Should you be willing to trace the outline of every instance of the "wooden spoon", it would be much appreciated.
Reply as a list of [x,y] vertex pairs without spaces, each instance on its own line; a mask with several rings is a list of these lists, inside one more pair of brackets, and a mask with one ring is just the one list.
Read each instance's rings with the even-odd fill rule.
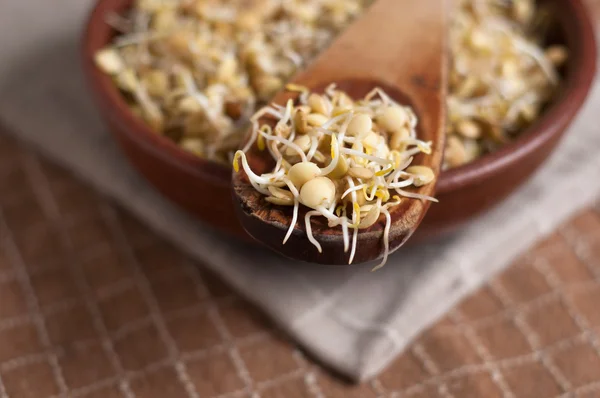
[[[411,105],[419,118],[417,132],[419,139],[433,142],[433,154],[416,156],[413,164],[430,166],[438,178],[444,143],[446,78],[447,62],[446,33],[447,6],[445,0],[377,0],[365,13],[346,30],[306,69],[293,78],[291,82],[305,86],[314,91],[321,91],[332,81],[354,98],[361,98],[374,87],[379,86],[400,103]],[[329,228],[323,217],[312,217],[312,232],[323,248],[322,254],[308,241],[304,228],[304,215],[308,210],[300,205],[299,220],[292,235],[284,246],[282,242],[291,221],[291,208],[270,204],[251,186],[245,172],[233,173],[233,190],[238,216],[243,226],[250,235],[274,250],[290,258],[324,264],[348,264],[349,253],[344,252],[341,227]],[[404,199],[400,205],[391,208],[392,223],[389,236],[390,252],[399,249],[418,226],[429,206],[429,201]],[[383,255],[384,248],[382,239],[385,220],[383,216],[370,228],[359,231],[354,264],[377,259]],[[247,153],[250,167],[258,174],[270,171],[274,164],[268,152],[259,152],[255,145]],[[295,94],[281,91],[272,101],[284,105]],[[434,183],[415,189],[419,194],[434,195]]]

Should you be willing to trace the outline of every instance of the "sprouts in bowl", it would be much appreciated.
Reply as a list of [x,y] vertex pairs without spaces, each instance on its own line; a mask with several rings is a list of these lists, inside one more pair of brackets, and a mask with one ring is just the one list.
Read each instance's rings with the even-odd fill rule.
[[[541,5],[556,23],[549,25],[543,37],[544,49],[557,44],[563,46],[569,56],[559,69],[560,83],[553,92],[551,101],[538,108],[535,120],[524,124],[519,134],[512,133],[506,143],[495,148],[493,152],[482,151],[481,156],[463,165],[445,170],[437,182],[437,197],[441,202],[431,208],[415,235],[421,239],[452,229],[500,201],[528,178],[550,153],[585,99],[595,72],[596,45],[589,16],[581,0],[546,0]],[[126,15],[133,5],[133,0],[100,0],[91,15],[83,42],[83,63],[89,82],[100,108],[117,140],[132,163],[144,176],[166,196],[200,218],[228,232],[245,236],[232,210],[230,187],[230,169],[227,165],[196,156],[189,150],[185,150],[171,138],[158,134],[130,110],[131,103],[114,84],[114,79],[97,68],[95,61],[98,52],[110,45],[118,34],[106,21],[106,15]],[[493,1],[500,6],[511,5],[512,1]],[[486,132],[487,126],[481,125],[481,130]]]

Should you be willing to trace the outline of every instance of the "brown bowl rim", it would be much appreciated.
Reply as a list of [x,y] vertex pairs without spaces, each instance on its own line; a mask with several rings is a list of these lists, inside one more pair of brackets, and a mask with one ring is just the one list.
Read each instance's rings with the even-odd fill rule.
[[[548,106],[540,118],[515,139],[494,152],[485,155],[470,163],[441,172],[436,188],[438,194],[454,191],[486,179],[509,165],[519,161],[532,153],[557,134],[561,132],[584,102],[590,90],[596,71],[597,45],[593,26],[587,8],[581,0],[560,0],[571,8],[563,11],[573,13],[569,18],[576,22],[566,32],[570,55],[569,64],[569,72],[562,84],[560,96]],[[83,68],[98,102],[109,114],[110,121],[146,150],[162,160],[198,176],[218,186],[229,187],[231,178],[231,168],[219,163],[198,157],[186,151],[169,139],[155,133],[140,119],[130,111],[124,99],[109,77],[95,67],[94,61],[94,53],[109,42],[107,31],[111,29],[103,20],[108,11],[124,11],[132,0],[99,0],[91,12],[85,27],[82,44]]]

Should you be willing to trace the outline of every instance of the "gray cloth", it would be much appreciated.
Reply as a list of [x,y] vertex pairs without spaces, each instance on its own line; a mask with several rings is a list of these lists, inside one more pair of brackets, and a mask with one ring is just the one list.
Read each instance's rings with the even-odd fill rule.
[[393,360],[416,335],[512,260],[517,255],[579,208],[591,203],[600,193],[600,136],[597,132],[600,87],[596,86],[585,109],[556,153],[531,182],[493,211],[473,222],[458,234],[439,243],[398,251],[381,271],[370,273],[369,266],[331,267],[294,263],[260,249],[236,244],[189,217],[168,203],[130,168],[109,135],[90,99],[82,78],[78,51],[81,29],[90,6],[90,0],[55,0],[48,2],[29,0],[4,0],[0,7],[0,118],[23,140],[32,144],[46,155],[68,168],[127,208],[154,229],[217,273],[263,310],[312,354],[335,369],[357,380],[373,377]]

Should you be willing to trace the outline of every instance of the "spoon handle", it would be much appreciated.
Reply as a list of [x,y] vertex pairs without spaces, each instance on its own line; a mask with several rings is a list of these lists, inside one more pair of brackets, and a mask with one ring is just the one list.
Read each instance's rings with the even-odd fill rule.
[[409,97],[413,97],[411,90],[420,90],[425,87],[439,96],[443,77],[446,72],[445,64],[447,55],[446,32],[447,5],[445,0],[378,0],[346,30],[306,69],[293,80],[301,82],[310,87],[325,81],[353,79],[375,79],[405,92]]

